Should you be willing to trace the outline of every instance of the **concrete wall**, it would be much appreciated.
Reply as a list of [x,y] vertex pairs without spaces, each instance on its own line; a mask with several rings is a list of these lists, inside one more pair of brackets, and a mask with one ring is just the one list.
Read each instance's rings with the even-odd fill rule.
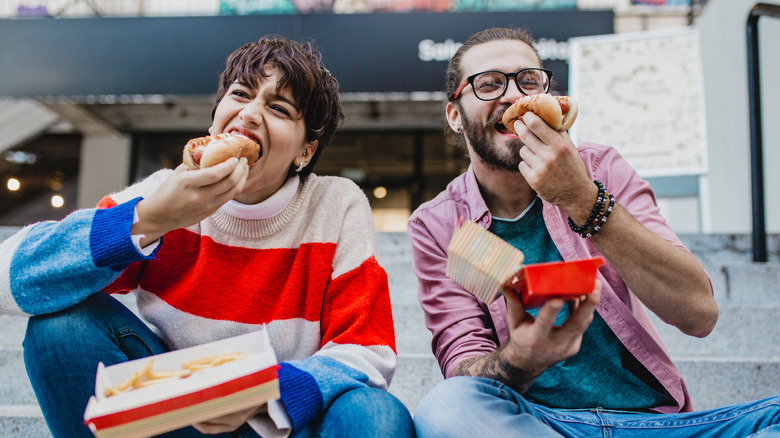
[[[704,232],[731,233],[751,232],[752,228],[752,211],[750,177],[750,145],[748,97],[746,24],[748,14],[755,0],[711,0],[696,25],[699,29],[706,104],[709,172],[702,196],[711,228]],[[767,232],[780,231],[780,173],[774,170],[780,162],[780,105],[777,101],[780,94],[780,84],[775,78],[780,77],[780,53],[776,48],[776,41],[780,41],[780,20],[763,16],[759,21],[764,137],[764,162],[769,164],[765,170],[766,216]]]

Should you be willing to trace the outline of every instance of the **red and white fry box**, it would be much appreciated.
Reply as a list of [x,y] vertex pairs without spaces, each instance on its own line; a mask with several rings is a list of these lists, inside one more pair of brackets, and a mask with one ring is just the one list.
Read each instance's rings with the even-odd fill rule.
[[[262,329],[251,333],[110,366],[99,364],[96,376],[96,394],[89,399],[84,416],[84,422],[98,438],[120,437],[125,438],[146,437],[166,432],[266,403],[280,397],[277,374],[278,364],[266,330]],[[181,371],[185,362],[204,357],[235,352],[240,352],[243,358],[209,368],[196,371],[187,377],[180,378],[174,377],[149,386],[130,389],[117,395],[106,396],[106,390],[122,383],[153,359],[152,371],[159,373]]]

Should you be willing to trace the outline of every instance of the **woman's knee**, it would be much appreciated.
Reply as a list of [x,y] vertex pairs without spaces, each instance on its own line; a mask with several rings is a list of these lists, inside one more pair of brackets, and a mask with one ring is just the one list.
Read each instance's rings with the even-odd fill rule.
[[384,437],[388,436],[399,437],[409,437],[414,436],[414,428],[411,415],[407,407],[398,399],[387,391],[375,388],[360,388],[346,392],[335,400],[328,409],[324,416],[320,429],[322,436]]
[[42,351],[56,350],[66,354],[78,354],[93,350],[103,350],[118,347],[123,350],[138,349],[141,356],[163,352],[162,345],[150,329],[128,309],[114,298],[104,293],[97,293],[80,303],[58,312],[29,318],[23,343],[25,357],[38,355]]
[[29,318],[25,335],[24,345],[25,351],[54,348],[54,344],[70,345],[71,338],[80,338],[95,331],[95,320],[92,316],[96,301],[103,301],[91,297],[83,302],[55,313],[33,316]]

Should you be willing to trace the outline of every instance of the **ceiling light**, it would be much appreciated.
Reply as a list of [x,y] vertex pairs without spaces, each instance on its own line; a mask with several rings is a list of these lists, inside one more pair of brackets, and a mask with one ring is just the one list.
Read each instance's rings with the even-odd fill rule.
[[384,198],[387,194],[388,193],[386,188],[382,186],[379,186],[374,189],[373,194],[375,198],[380,199]]
[[9,178],[7,181],[7,186],[8,190],[12,191],[16,191],[20,189],[21,183],[20,185],[20,181],[15,178]]
[[56,208],[61,208],[64,204],[64,200],[62,196],[58,195],[54,195],[51,199],[51,205]]
[[35,154],[22,151],[7,151],[3,154],[3,158],[7,161],[14,164],[35,164],[37,160],[37,156]]

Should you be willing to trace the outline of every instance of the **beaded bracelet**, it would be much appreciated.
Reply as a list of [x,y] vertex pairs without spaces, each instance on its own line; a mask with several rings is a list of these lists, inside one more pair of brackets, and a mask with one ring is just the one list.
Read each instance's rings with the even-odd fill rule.
[[612,194],[608,194],[610,201],[607,206],[607,207],[598,223],[594,226],[592,230],[586,233],[580,235],[584,238],[588,238],[600,230],[603,225],[606,221],[608,217],[611,213],[613,209],[615,201],[614,202],[614,197]]
[[597,199],[591,212],[585,223],[581,226],[577,226],[569,216],[568,220],[569,226],[574,232],[585,238],[589,238],[600,230],[613,210],[615,201],[613,195],[607,192],[602,183],[597,180],[593,180],[598,189]]
[[594,226],[594,222],[601,213],[603,209],[603,204],[606,191],[602,183],[597,180],[592,181],[598,187],[598,192],[595,204],[589,216],[582,227],[577,226],[570,217],[568,218],[569,226],[574,232],[582,235]]

